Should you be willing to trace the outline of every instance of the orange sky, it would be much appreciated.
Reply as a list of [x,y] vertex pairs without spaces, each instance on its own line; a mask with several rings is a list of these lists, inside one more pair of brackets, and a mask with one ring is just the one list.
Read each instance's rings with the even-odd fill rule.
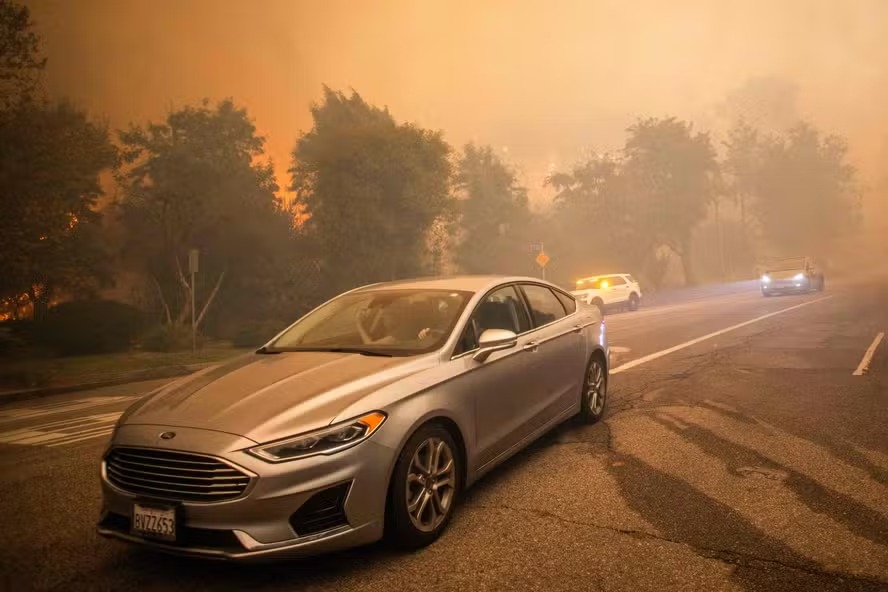
[[539,184],[550,166],[567,167],[582,149],[607,150],[621,145],[625,128],[639,115],[676,115],[709,125],[717,102],[750,77],[770,76],[792,80],[800,89],[800,110],[820,127],[846,135],[871,188],[886,180],[883,165],[888,159],[888,4],[883,0],[669,0],[512,0],[248,1],[220,0],[31,0],[30,4],[49,59],[46,82],[52,94],[69,96],[116,127],[163,117],[168,109],[207,98],[235,97],[254,117],[285,186],[290,151],[300,131],[310,128],[309,104],[320,96],[322,83],[341,89],[354,88],[372,102],[389,106],[396,118],[442,129],[455,146],[472,139],[493,145],[521,169],[524,181],[539,200],[546,197]]

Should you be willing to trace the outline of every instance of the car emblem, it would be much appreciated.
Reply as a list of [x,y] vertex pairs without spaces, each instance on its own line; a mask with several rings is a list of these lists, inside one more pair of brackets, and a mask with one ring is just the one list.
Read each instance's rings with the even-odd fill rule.
[[169,432],[162,432],[159,436],[161,439],[168,440],[175,438],[176,434],[177,433],[173,432],[167,431]]

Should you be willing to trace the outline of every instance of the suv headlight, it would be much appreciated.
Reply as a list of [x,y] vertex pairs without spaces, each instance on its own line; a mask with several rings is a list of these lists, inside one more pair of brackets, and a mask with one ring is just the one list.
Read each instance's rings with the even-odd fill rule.
[[772,280],[771,279],[767,274],[763,275],[762,274],[761,281],[764,283],[768,283]]
[[800,281],[804,279],[805,277],[806,276],[802,273],[799,273],[794,276],[794,280],[796,281]]
[[325,428],[247,449],[248,453],[268,462],[283,462],[321,454],[326,455],[333,454],[355,445],[369,438],[382,424],[386,418],[386,414],[376,411],[360,417]]

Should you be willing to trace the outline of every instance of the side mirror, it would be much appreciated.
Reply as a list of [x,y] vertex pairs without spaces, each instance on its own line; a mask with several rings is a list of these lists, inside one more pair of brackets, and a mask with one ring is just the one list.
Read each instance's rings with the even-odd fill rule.
[[487,360],[491,354],[495,352],[513,348],[517,345],[517,335],[512,331],[500,329],[487,329],[481,335],[479,341],[479,350],[474,354],[473,359],[479,362],[483,362]]

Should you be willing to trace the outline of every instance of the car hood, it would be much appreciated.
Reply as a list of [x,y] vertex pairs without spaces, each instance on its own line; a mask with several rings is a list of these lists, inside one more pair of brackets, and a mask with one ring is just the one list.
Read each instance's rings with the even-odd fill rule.
[[226,364],[206,369],[186,379],[167,385],[136,403],[125,413],[121,421],[122,425],[151,425],[205,429],[237,435],[262,443],[326,426],[342,411],[373,391],[434,364],[434,360],[428,356],[419,358],[366,356],[358,354],[319,352],[293,352],[269,355],[251,354]]

